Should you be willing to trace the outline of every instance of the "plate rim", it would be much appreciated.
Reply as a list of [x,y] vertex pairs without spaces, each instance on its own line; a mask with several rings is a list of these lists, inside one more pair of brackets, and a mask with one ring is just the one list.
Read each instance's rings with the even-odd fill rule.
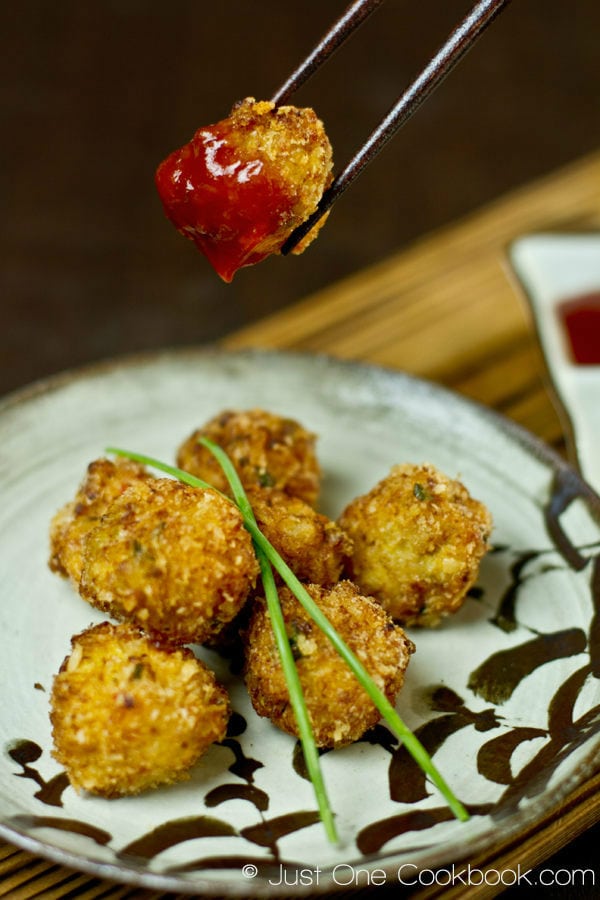
[[104,358],[79,366],[70,367],[17,388],[0,397],[0,416],[12,409],[51,394],[77,381],[110,373],[119,369],[134,368],[162,360],[202,357],[265,358],[280,359],[291,358],[301,360],[318,359],[335,366],[351,369],[359,368],[427,387],[432,392],[479,413],[502,430],[512,436],[518,444],[555,469],[569,474],[580,483],[584,496],[600,501],[600,496],[573,463],[563,458],[555,449],[529,429],[482,402],[462,394],[432,378],[414,374],[392,366],[375,363],[355,357],[342,357],[328,352],[252,346],[231,349],[214,343],[208,343],[146,350]]

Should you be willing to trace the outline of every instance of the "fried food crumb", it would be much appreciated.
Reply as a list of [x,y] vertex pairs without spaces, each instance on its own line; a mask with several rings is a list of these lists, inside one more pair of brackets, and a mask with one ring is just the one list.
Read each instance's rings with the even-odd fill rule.
[[163,636],[176,643],[200,643],[219,632],[241,609],[254,585],[259,571],[251,540],[236,506],[213,490],[192,488],[167,477],[133,484],[111,503],[99,522],[87,535],[84,545],[79,590],[84,599],[115,618],[132,622],[148,633]]
[[[328,639],[287,587],[280,590],[280,599],[288,637],[293,651],[316,743],[320,747],[339,747],[357,740],[380,719],[380,713]],[[405,673],[414,645],[377,602],[360,594],[356,586],[346,580],[329,588],[308,584],[307,589],[342,638],[357,656],[388,700],[393,704],[403,684]],[[245,637],[245,680],[254,708],[259,715],[267,717],[282,730],[297,736],[298,730],[264,600],[260,598],[255,602]]]
[[[371,490],[349,503],[336,523],[316,511],[321,473],[315,449],[316,437],[293,419],[257,408],[246,411],[225,410],[190,435],[177,452],[177,464],[213,487],[192,487],[170,478],[155,477],[135,462],[101,459],[91,463],[75,497],[53,516],[49,568],[72,581],[87,602],[123,623],[97,625],[72,638],[72,650],[54,681],[50,698],[55,758],[65,766],[72,786],[103,797],[118,797],[187,778],[191,767],[214,741],[223,740],[230,711],[227,695],[204,664],[182,645],[201,642],[222,652],[241,649],[245,682],[255,711],[289,734],[299,734],[259,577],[259,565],[241,510],[227,498],[231,489],[218,461],[198,440],[204,435],[224,449],[238,472],[262,533],[286,562],[393,706],[415,647],[401,626],[432,626],[460,608],[479,571],[492,528],[490,511],[462,485],[427,463],[397,465]],[[280,587],[279,596],[290,646],[293,651],[317,747],[341,747],[358,740],[379,721],[380,713],[340,655],[288,587]]]
[[352,542],[339,525],[300,499],[273,488],[249,489],[247,494],[260,530],[286,562],[300,581],[324,585],[330,585],[338,581],[351,552]]
[[396,621],[408,626],[435,626],[446,616],[459,610],[478,574],[480,562],[489,548],[488,541],[492,527],[491,515],[483,503],[473,499],[460,481],[450,479],[430,464],[394,466],[389,475],[366,494],[352,501],[339,518],[339,524],[353,540],[354,548],[348,567],[349,576],[367,593],[375,597]]
[[110,798],[128,795],[188,778],[190,769],[214,742],[224,739],[230,711],[227,693],[216,681],[212,672],[187,649],[176,648],[153,641],[130,624],[115,625],[105,622],[83,632],[72,639],[72,650],[54,679],[51,698],[51,717],[54,745],[53,756],[64,766],[73,788]]
[[[156,184],[166,215],[181,234],[193,241],[223,280],[229,283],[240,267],[252,265],[279,251],[293,230],[314,212],[325,189],[332,181],[332,150],[323,125],[312,109],[283,106],[249,97],[235,104],[227,118],[197,130],[190,142],[169,155],[156,170]],[[313,239],[325,220],[325,215],[293,251],[300,254]]]
[[112,501],[118,497],[131,485],[139,481],[146,481],[153,477],[145,468],[137,463],[124,459],[118,458],[114,461],[107,459],[98,459],[89,464],[86,474],[73,500],[64,505],[56,514],[52,520],[50,528],[50,551],[49,568],[64,577],[69,577],[75,586],[78,587],[81,575],[83,545],[87,535],[98,523]]
[[200,437],[209,438],[228,454],[245,488],[268,487],[279,489],[314,506],[318,498],[320,483],[320,469],[315,450],[316,437],[295,420],[259,409],[253,409],[246,411],[224,411],[193,432],[180,447],[177,454],[177,463],[179,467],[212,485],[227,495],[231,490],[220,466],[208,449],[197,443]]

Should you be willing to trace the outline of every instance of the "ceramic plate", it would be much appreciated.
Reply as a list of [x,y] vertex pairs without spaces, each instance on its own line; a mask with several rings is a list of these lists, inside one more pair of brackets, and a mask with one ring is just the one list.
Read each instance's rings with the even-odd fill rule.
[[[315,356],[254,352],[226,353],[200,350],[132,359],[61,377],[8,399],[0,409],[1,552],[0,665],[2,692],[0,780],[1,836],[33,852],[96,875],[166,890],[253,896],[358,887],[388,881],[417,884],[421,873],[517,837],[595,769],[600,747],[600,643],[596,615],[600,577],[600,501],[570,468],[526,433],[492,413],[431,384],[395,372]],[[322,510],[334,518],[351,498],[366,491],[398,461],[431,462],[462,481],[493,511],[495,544],[462,611],[437,630],[411,632],[417,647],[397,708],[418,735],[472,816],[466,824],[459,824],[384,726],[379,725],[359,743],[321,757],[341,839],[339,846],[330,846],[316,817],[312,789],[297,766],[294,740],[255,716],[239,681],[215,653],[197,649],[230,690],[235,714],[230,736],[210,750],[185,783],[135,797],[110,801],[74,793],[51,754],[48,702],[53,677],[69,649],[71,635],[103,618],[47,569],[48,523],[55,510],[73,495],[88,463],[114,444],[172,461],[177,446],[195,427],[224,408],[255,406],[292,416],[317,433],[324,476]]]
[[509,248],[510,263],[523,288],[531,309],[534,323],[557,398],[567,416],[572,455],[580,469],[596,490],[600,490],[600,455],[598,451],[600,440],[600,336],[598,325],[591,331],[587,322],[584,327],[589,356],[590,341],[595,342],[594,364],[577,364],[570,337],[561,312],[566,304],[573,304],[579,298],[595,295],[596,324],[600,315],[600,233],[582,234],[531,234],[518,239]]

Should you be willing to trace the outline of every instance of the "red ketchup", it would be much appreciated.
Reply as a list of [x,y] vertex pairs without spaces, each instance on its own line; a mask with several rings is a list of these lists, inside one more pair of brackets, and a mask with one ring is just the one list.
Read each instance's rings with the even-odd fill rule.
[[257,154],[250,158],[236,146],[235,136],[224,122],[199,129],[190,142],[167,157],[156,171],[156,185],[167,216],[179,231],[194,242],[224,281],[230,282],[238,268],[259,262],[275,250],[272,238],[290,213],[290,199],[282,188],[275,169],[268,159]]
[[558,307],[559,317],[568,338],[572,359],[575,363],[583,365],[600,365],[600,290],[563,301]]

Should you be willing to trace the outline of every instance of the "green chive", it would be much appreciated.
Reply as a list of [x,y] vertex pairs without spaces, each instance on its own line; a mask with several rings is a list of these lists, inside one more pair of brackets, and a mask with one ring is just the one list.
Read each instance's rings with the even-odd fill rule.
[[[337,843],[338,837],[321,770],[320,760],[293,655],[288,639],[277,590],[271,566],[263,550],[255,545],[255,550],[260,567],[267,607],[292,707],[294,711],[307,770],[312,784],[320,814],[328,839],[333,843]],[[106,452],[127,458],[162,471],[193,487],[215,490],[211,485],[181,470],[142,454],[135,453],[116,448],[107,448]],[[233,464],[222,450],[223,456],[221,462],[246,526],[250,521],[258,529],[253,511]]]
[[[253,513],[250,517],[247,511],[251,506],[235,473],[241,491],[243,506],[238,503],[246,527],[252,537],[259,554],[264,556],[278,573],[314,621],[319,626],[354,673],[358,681],[395,734],[400,738],[419,766],[441,793],[455,817],[462,822],[470,818],[468,812],[451,790],[421,743],[405,724],[392,705],[377,686],[365,668],[334,628],[293,572],[258,528]],[[144,455],[116,448],[107,448],[106,452],[125,457],[164,472],[192,486],[215,490],[211,485],[182,470]],[[201,438],[200,443],[207,447],[219,461],[227,477],[228,471],[236,471],[224,450],[205,438]]]
[[144,670],[144,663],[140,662],[137,662],[132,673],[130,677],[131,680],[138,680],[142,677]]
[[425,489],[421,483],[415,483],[413,490],[414,496],[419,500],[423,501],[429,499],[428,493]]
[[469,817],[467,811],[454,794],[435,766],[429,755],[421,743],[405,724],[389,701],[377,686],[364,666],[336,631],[318,605],[292,571],[276,552],[258,529],[246,523],[256,545],[263,552],[319,628],[323,631],[339,654],[351,669],[358,681],[388,724],[404,744],[417,763],[438,789],[457,819],[465,822]]
[[[255,550],[259,562],[267,607],[290,699],[295,716],[308,773],[314,789],[321,817],[329,840],[334,843],[338,840],[333,816],[328,800],[313,732],[299,677],[286,631],[285,623],[271,566],[264,548],[259,547],[254,539]],[[246,528],[251,523],[256,532],[262,535],[258,527],[254,513],[238,474],[226,453],[220,447],[202,438],[200,441],[214,454],[222,468],[231,488],[237,505],[244,518]]]

